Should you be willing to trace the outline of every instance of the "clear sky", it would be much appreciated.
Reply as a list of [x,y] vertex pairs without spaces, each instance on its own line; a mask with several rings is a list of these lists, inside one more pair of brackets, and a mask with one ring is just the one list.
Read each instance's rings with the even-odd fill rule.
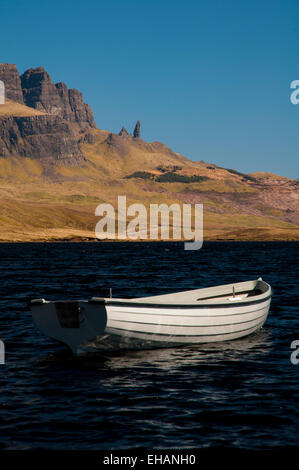
[[299,106],[290,103],[290,82],[299,78],[299,0],[86,0],[82,1],[70,0],[0,0],[0,29],[1,51],[0,62],[16,63],[20,73],[31,67],[44,66],[56,82],[61,81],[83,92],[85,101],[91,105],[99,128],[118,132],[124,124],[131,133],[137,120],[141,121],[142,139],[164,142],[174,150],[194,160],[202,160],[246,172],[267,171],[299,179]]

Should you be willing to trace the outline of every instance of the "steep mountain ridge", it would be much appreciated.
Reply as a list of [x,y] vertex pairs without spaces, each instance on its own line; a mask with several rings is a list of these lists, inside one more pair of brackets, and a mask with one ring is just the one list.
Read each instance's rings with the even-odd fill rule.
[[41,162],[44,175],[51,176],[55,173],[52,167],[58,164],[81,167],[85,165],[85,160],[80,147],[81,134],[84,129],[91,129],[96,127],[90,107],[83,102],[82,94],[77,90],[70,90],[62,83],[54,85],[49,75],[42,67],[27,70],[20,78],[15,64],[0,64],[0,78],[4,83],[5,87],[6,103],[0,106],[0,157],[9,157],[13,158],[24,157],[35,159]]
[[48,114],[58,115],[63,119],[76,123],[81,128],[85,129],[89,127],[96,128],[92,111],[89,105],[83,102],[83,97],[81,92],[75,89],[70,89],[63,83],[53,84],[50,76],[43,67],[31,68],[27,70],[20,76],[15,64],[0,63],[0,80],[2,80],[5,86],[5,94],[7,99],[26,105]]
[[39,68],[26,70],[20,77],[24,100],[24,103],[28,106],[47,113],[57,115],[64,119],[78,124],[81,128],[96,127],[94,120],[92,111],[89,105],[84,103],[82,93],[75,89],[70,89],[63,83],[53,84],[50,76],[43,67],[37,67]]

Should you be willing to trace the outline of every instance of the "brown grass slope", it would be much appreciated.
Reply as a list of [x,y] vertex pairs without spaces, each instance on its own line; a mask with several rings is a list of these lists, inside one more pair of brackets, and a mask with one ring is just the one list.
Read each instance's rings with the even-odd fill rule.
[[8,99],[5,99],[5,104],[1,104],[0,107],[0,116],[29,116],[44,115],[45,113],[18,103]]

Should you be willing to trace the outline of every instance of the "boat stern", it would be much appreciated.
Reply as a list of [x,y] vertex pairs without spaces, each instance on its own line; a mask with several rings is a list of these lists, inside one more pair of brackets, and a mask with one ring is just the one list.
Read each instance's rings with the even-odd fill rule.
[[43,334],[67,345],[74,353],[78,353],[80,349],[80,345],[86,342],[94,339],[98,336],[104,334],[107,322],[107,315],[104,298],[102,303],[98,302],[96,306],[85,301],[47,301],[44,299],[35,299],[30,301],[31,314],[36,325]]

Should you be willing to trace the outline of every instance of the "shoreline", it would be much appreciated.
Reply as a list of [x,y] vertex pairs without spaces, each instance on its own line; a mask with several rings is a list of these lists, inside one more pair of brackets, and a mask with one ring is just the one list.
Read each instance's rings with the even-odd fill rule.
[[[134,239],[129,238],[123,239],[98,239],[95,235],[94,231],[90,230],[66,229],[51,229],[47,230],[25,231],[21,234],[18,230],[14,231],[0,232],[0,243],[83,243],[144,243],[181,243],[194,242],[194,239],[188,240],[183,237],[178,239],[171,239],[171,233],[169,239],[150,239],[150,235],[145,239]],[[279,228],[271,229],[268,227],[246,228],[214,230],[207,227],[203,234],[203,243],[208,242],[289,242],[299,241],[299,227],[292,229]]]
[[[72,238],[68,239],[54,239],[28,240],[24,241],[20,240],[0,240],[0,244],[35,244],[48,243],[46,244],[55,243],[98,243],[104,244],[117,243],[160,243],[187,243],[194,242],[194,240],[97,240],[96,238],[92,239],[78,238]],[[299,239],[246,239],[219,238],[215,239],[207,239],[203,240],[203,244],[206,243],[221,243],[225,242],[234,243],[273,243],[277,242],[294,243],[298,243]]]

